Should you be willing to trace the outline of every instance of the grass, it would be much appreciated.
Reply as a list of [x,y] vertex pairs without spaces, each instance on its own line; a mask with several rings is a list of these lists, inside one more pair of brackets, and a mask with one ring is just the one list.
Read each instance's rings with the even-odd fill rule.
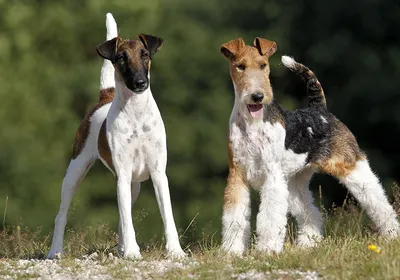
[[[331,279],[400,279],[400,238],[392,241],[388,241],[378,237],[372,224],[365,216],[352,199],[347,198],[341,207],[334,207],[328,211],[322,208],[325,215],[325,238],[317,247],[310,249],[300,249],[293,245],[295,238],[296,226],[293,220],[289,221],[287,238],[284,252],[277,255],[270,255],[260,254],[251,248],[243,258],[229,257],[219,250],[219,236],[213,235],[205,236],[195,243],[186,244],[186,251],[189,252],[190,258],[161,273],[154,268],[160,262],[166,264],[163,245],[160,241],[155,241],[142,245],[143,261],[116,260],[110,257],[110,253],[116,255],[117,234],[106,225],[81,231],[69,230],[66,235],[65,247],[66,255],[59,263],[62,268],[68,267],[73,273],[78,273],[84,268],[74,259],[97,252],[96,261],[105,268],[107,274],[116,279],[131,279],[132,275],[140,273],[143,278],[166,279],[188,279],[193,277],[203,279],[228,279],[241,277],[247,279],[259,273],[263,273],[271,279],[296,279],[301,278],[301,272],[316,271],[320,277]],[[43,235],[40,229],[33,231],[18,226],[0,232],[0,278],[11,271],[4,268],[4,261],[13,264],[22,259],[42,259],[48,251],[50,243],[50,236]],[[394,185],[393,190],[394,200],[393,205],[398,213],[400,212],[400,188]],[[16,278],[23,279],[38,276],[34,273],[30,275],[23,274]],[[380,250],[369,250],[368,245],[376,245]]]

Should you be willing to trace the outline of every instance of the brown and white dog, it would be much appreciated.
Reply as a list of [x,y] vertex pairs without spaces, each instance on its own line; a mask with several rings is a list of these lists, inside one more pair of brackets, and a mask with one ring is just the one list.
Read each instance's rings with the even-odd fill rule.
[[348,128],[327,110],[325,98],[322,88],[313,72],[303,65],[286,56],[281,58],[284,65],[301,76],[305,81],[309,97],[309,107],[288,112],[274,100],[269,77],[269,58],[277,49],[276,43],[262,38],[256,38],[252,46],[246,45],[240,37],[222,45],[221,52],[229,60],[230,74],[234,85],[235,101],[229,123],[228,153],[229,159],[229,174],[224,196],[222,249],[240,255],[246,250],[250,237],[250,187],[260,192],[261,201],[256,225],[257,239],[256,248],[261,251],[270,252],[280,252],[283,247],[287,221],[287,213],[290,212],[297,220],[299,227],[297,242],[299,246],[312,246],[322,238],[322,215],[314,205],[312,194],[309,189],[309,182],[314,172],[323,172],[338,178],[357,199],[377,226],[381,234],[395,238],[400,232],[396,214],[389,203],[379,180],[371,170],[365,154],[360,149],[355,138]]
[[98,54],[105,59],[101,71],[101,86],[99,102],[92,108],[82,121],[76,134],[72,157],[63,181],[62,188],[60,209],[55,221],[54,235],[48,258],[58,257],[63,251],[63,239],[66,223],[68,210],[74,193],[79,184],[91,167],[96,159],[100,159],[117,177],[117,193],[119,213],[119,254],[124,257],[141,258],[132,222],[131,207],[138,197],[140,190],[140,182],[146,180],[151,176],[164,225],[166,238],[166,249],[169,256],[181,258],[185,256],[180,244],[173,216],[166,173],[167,153],[165,128],[159,111],[150,89],[149,73],[152,56],[162,47],[162,39],[154,36],[142,34],[138,36],[138,40],[124,40],[118,37],[117,25],[111,14],[107,14],[106,20],[107,32],[107,41],[97,47]]

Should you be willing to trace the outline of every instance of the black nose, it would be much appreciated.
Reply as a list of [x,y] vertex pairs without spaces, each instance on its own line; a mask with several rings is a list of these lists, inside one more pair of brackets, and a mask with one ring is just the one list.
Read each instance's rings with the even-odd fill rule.
[[263,93],[255,93],[251,96],[253,100],[253,101],[257,103],[262,101],[264,97]]
[[147,82],[144,80],[140,79],[140,80],[135,81],[135,88],[139,90],[145,90],[143,89],[147,88]]

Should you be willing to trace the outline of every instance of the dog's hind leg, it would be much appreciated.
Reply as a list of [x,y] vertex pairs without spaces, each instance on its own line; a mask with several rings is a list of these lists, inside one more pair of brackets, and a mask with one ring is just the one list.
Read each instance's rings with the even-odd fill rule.
[[340,180],[349,190],[359,202],[376,225],[382,235],[394,238],[398,236],[400,232],[399,229],[399,225],[395,211],[389,203],[383,188],[377,177],[372,171],[366,158],[356,161],[356,163],[353,170],[347,174],[340,176],[338,176]]
[[96,160],[96,156],[84,149],[76,158],[71,160],[62,183],[61,200],[59,212],[55,220],[55,225],[52,242],[51,248],[48,254],[47,258],[59,258],[63,252],[63,241],[65,228],[67,220],[67,215],[73,195],[80,183],[83,179],[92,166],[95,160]]
[[60,209],[55,221],[55,225],[52,245],[47,258],[54,258],[59,256],[63,251],[63,240],[68,210],[74,193],[77,188],[95,161],[98,157],[97,141],[101,125],[105,118],[109,109],[110,105],[105,105],[97,109],[92,109],[87,115],[81,123],[75,138],[75,143],[73,151],[73,155],[62,183],[61,200]]
[[322,216],[318,208],[314,204],[314,200],[311,192],[309,189],[309,182],[313,174],[313,170],[306,170],[297,174],[291,178],[288,183],[289,191],[289,197],[288,201],[289,207],[289,212],[296,218],[298,225],[298,229],[296,242],[298,246],[305,247],[309,247],[314,246],[316,242],[322,239]]

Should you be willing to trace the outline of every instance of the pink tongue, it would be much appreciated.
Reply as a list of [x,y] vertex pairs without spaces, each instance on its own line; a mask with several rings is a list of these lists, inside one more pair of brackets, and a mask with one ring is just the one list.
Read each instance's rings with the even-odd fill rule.
[[250,113],[253,118],[259,118],[263,116],[263,105],[261,104],[249,104],[248,107],[248,109]]

